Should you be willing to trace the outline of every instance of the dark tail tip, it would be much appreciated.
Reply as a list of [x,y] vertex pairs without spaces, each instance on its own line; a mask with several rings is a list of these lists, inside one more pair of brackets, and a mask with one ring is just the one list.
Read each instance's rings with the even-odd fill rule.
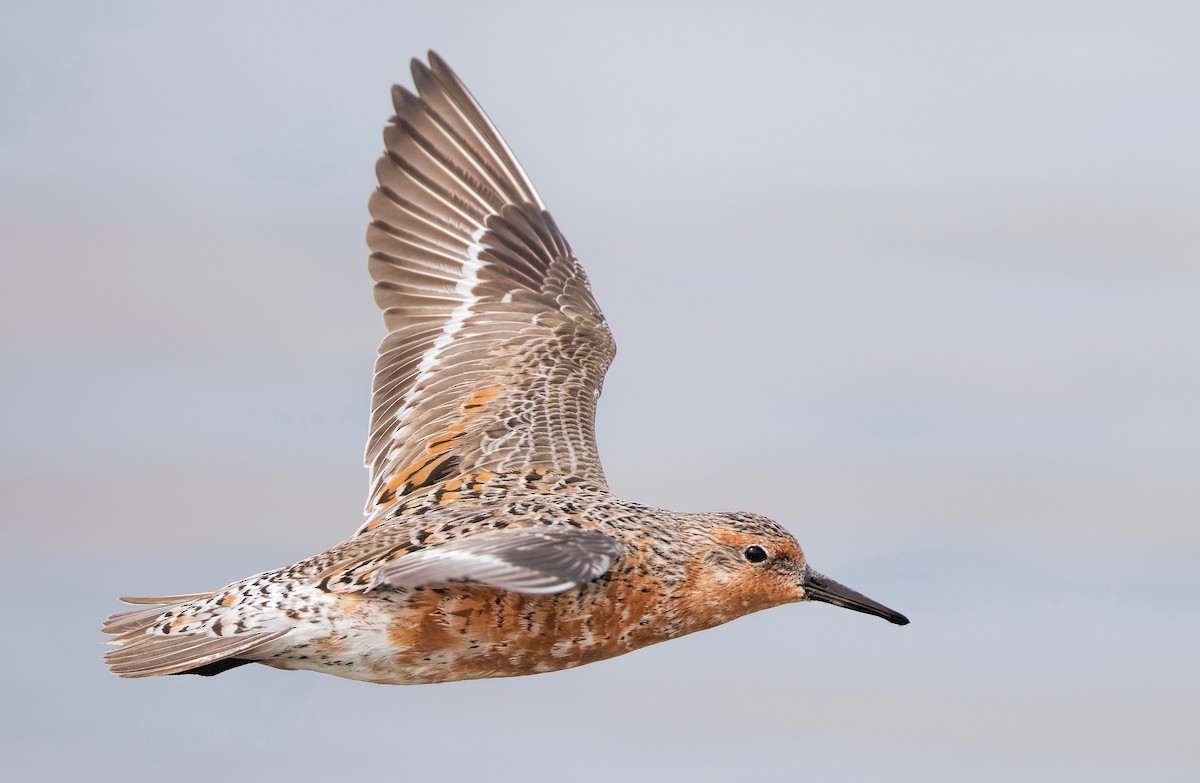
[[230,658],[216,661],[184,671],[172,673],[175,675],[181,675],[190,674],[208,677],[214,676],[234,668],[257,662],[253,660],[247,659]]

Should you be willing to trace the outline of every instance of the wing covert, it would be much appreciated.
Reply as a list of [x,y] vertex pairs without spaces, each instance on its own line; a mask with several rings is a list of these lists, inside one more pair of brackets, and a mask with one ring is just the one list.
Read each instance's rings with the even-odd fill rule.
[[372,574],[371,585],[408,588],[445,586],[457,583],[478,584],[532,595],[564,592],[600,576],[623,551],[618,541],[601,531],[571,528],[535,529],[498,531],[451,541],[398,557],[381,566]]

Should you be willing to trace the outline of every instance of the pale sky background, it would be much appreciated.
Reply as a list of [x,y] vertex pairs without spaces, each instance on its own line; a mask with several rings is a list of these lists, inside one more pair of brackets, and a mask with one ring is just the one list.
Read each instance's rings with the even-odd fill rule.
[[[390,780],[726,780],[740,778],[919,781],[1193,781],[1200,778],[1200,144],[1200,4],[1150,2],[597,4],[589,11],[565,3],[169,4],[106,3],[6,4],[0,14],[0,368],[0,514],[7,586],[0,722],[1,777],[14,780],[310,780],[351,775]],[[433,47],[461,74],[513,147],[586,266],[621,347],[601,404],[599,435],[612,488],[634,499],[683,509],[756,509],[791,527],[818,568],[912,617],[907,628],[822,605],[789,606],[571,673],[402,689],[249,666],[212,679],[117,680],[104,670],[98,626],[120,595],[203,591],[325,549],[360,524],[369,373],[383,325],[372,303],[363,235],[392,82],[409,83],[407,60]]]

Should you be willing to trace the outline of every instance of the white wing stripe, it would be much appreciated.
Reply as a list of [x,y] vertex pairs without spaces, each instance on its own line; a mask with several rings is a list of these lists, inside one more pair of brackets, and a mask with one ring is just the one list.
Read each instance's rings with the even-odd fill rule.
[[479,272],[486,264],[478,258],[478,253],[485,248],[479,242],[486,232],[486,228],[479,228],[473,233],[467,261],[462,265],[462,276],[455,286],[455,292],[463,297],[461,303],[453,309],[440,334],[423,356],[417,368],[416,377],[396,414],[396,419],[400,424],[393,433],[393,438],[399,440],[404,421],[412,409],[411,403],[418,396],[423,378],[437,365],[438,356],[445,347],[450,344],[472,312],[472,307],[480,300],[473,291],[480,281]]

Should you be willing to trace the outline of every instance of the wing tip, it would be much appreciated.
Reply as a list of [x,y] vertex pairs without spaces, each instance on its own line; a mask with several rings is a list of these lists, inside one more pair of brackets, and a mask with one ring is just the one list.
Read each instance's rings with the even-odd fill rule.
[[410,61],[410,69],[414,80],[419,86],[420,80],[432,74],[430,67],[418,57],[413,57]]

